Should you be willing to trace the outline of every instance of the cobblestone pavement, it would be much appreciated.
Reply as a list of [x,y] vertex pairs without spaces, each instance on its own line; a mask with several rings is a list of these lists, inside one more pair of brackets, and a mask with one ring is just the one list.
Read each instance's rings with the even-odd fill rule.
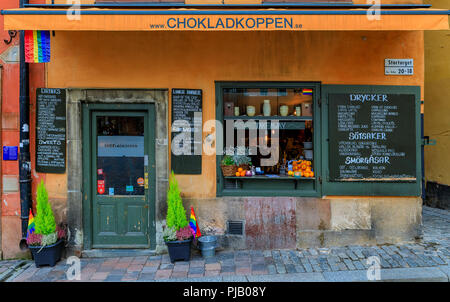
[[[367,262],[368,256],[378,256],[381,262],[381,269],[414,268],[426,268],[435,267],[447,269],[447,277],[450,260],[450,212],[431,208],[424,207],[423,214],[423,240],[419,243],[399,245],[357,246],[293,250],[240,251],[227,251],[217,252],[215,257],[204,259],[198,254],[193,254],[190,262],[182,262],[170,263],[168,255],[112,258],[87,258],[81,259],[81,281],[224,281],[247,281],[270,280],[271,276],[294,276],[298,278],[303,272],[305,276],[326,275],[335,272],[354,272],[365,273],[369,266]],[[12,281],[66,281],[66,272],[69,266],[62,261],[54,267],[37,268],[29,262],[28,266]],[[7,261],[2,261],[0,265],[0,273],[3,268],[12,265]],[[266,278],[258,280],[257,276]]]

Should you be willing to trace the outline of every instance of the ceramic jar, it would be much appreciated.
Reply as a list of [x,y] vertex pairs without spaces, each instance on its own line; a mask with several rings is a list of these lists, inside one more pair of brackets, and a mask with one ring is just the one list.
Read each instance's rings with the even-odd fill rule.
[[297,106],[295,109],[296,116],[301,116],[302,115],[302,111],[301,106]]
[[266,116],[270,116],[271,114],[271,107],[270,100],[264,100],[263,109],[263,115]]
[[234,107],[234,114],[235,116],[239,116],[240,114],[240,112],[239,107]]
[[253,106],[249,106],[251,105],[247,106],[247,115],[251,117],[255,115],[255,107]]
[[288,114],[288,107],[287,105],[284,105],[280,106],[280,115],[283,116],[287,116]]

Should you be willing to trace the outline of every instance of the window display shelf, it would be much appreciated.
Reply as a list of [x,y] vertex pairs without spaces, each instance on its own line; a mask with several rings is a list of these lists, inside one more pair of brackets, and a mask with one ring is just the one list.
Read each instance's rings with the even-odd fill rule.
[[291,121],[312,121],[314,117],[310,116],[277,116],[273,115],[275,116],[251,116],[253,117],[247,116],[224,116],[224,120],[270,120]]
[[267,180],[271,179],[278,180],[294,180],[298,181],[299,180],[315,180],[315,177],[302,177],[282,176],[274,176],[260,175],[257,175],[253,176],[243,176],[239,177],[235,176],[228,176],[224,177],[225,179],[248,180]]

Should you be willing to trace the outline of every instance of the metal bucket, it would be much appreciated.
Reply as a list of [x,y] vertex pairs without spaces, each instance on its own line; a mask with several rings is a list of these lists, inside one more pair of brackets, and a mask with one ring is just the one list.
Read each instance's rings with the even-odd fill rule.
[[211,257],[215,255],[215,249],[217,245],[217,237],[215,236],[201,236],[198,240],[200,250],[201,250],[202,255],[204,258]]

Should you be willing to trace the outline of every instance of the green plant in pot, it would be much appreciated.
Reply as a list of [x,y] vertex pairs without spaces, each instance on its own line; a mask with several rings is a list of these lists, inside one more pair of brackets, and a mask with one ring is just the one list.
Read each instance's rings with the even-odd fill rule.
[[36,267],[40,267],[46,265],[55,266],[57,262],[61,259],[62,249],[63,249],[66,235],[66,229],[61,225],[57,226],[55,220],[51,205],[48,200],[48,194],[42,180],[37,189],[37,195],[36,199],[37,203],[36,208],[36,216],[34,219],[34,231],[29,227],[27,235],[27,243],[34,259]]
[[167,194],[167,204],[168,204],[166,220],[166,227],[163,232],[163,237],[165,242],[168,247],[169,255],[172,263],[178,260],[189,261],[190,257],[190,246],[192,241],[193,235],[186,216],[186,212],[183,205],[181,195],[178,187],[178,183],[173,172],[172,171],[169,181],[169,188]]

